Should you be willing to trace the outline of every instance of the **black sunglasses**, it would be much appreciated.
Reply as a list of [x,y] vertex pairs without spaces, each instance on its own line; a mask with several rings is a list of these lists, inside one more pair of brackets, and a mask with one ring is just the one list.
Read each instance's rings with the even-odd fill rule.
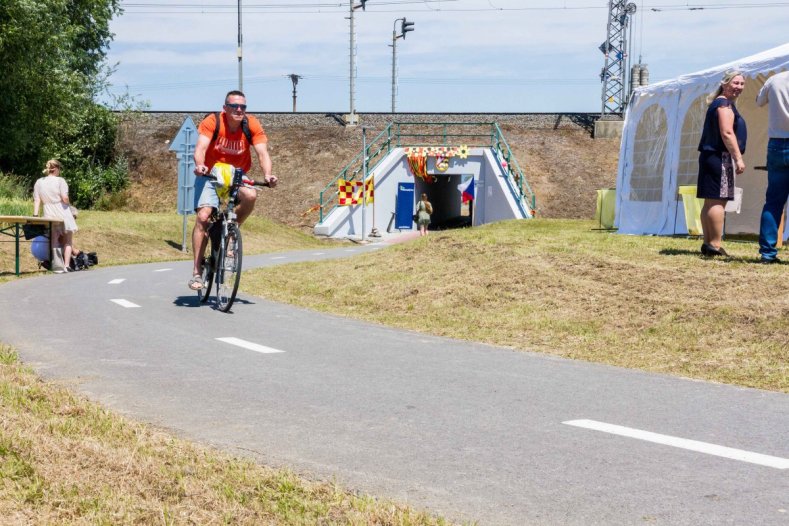
[[233,110],[236,110],[241,109],[242,111],[246,111],[247,107],[247,105],[246,104],[226,103],[225,106]]

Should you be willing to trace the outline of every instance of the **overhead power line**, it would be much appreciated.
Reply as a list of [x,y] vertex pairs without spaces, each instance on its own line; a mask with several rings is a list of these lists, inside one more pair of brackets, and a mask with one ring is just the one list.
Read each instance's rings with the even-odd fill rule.
[[644,6],[652,12],[675,11],[691,11],[714,10],[739,9],[769,8],[784,7],[789,6],[789,2],[771,2],[769,3],[752,3],[730,4],[696,4],[674,5],[666,5]]
[[[243,4],[246,11],[288,10],[279,12],[292,13],[312,12],[325,13],[334,13],[347,10],[344,4],[339,2],[327,3],[306,3],[302,4],[290,3],[257,3]],[[226,3],[204,3],[182,2],[177,3],[163,2],[122,2],[123,10],[134,9],[143,8],[185,10],[193,10],[209,12],[235,10],[237,6]],[[411,0],[387,1],[376,1],[376,6],[399,6],[413,4],[422,4],[455,2],[460,0]]]
[[[513,78],[491,77],[400,77],[398,81],[405,84],[432,85],[456,85],[519,86],[542,85],[557,86],[566,85],[571,86],[596,85],[600,82],[593,78]],[[203,80],[197,83],[193,80],[180,82],[154,83],[129,85],[128,89],[132,91],[158,91],[182,89],[186,87],[202,87],[225,86],[232,84],[235,79],[228,78],[222,79]],[[313,81],[336,82],[348,82],[348,75],[299,75],[300,79]],[[254,76],[245,78],[245,84],[264,84],[279,83],[283,82],[283,76]],[[384,76],[365,76],[356,78],[359,82],[372,84],[390,82],[391,78]]]
[[[390,6],[410,6],[414,7],[423,6],[425,9],[412,9],[421,12],[507,12],[530,11],[567,11],[608,9],[599,3],[575,6],[546,6],[498,7],[491,5],[480,7],[444,7],[444,4],[462,2],[462,0],[382,0],[370,5],[370,10],[378,13],[404,12],[402,7],[394,11],[380,8]],[[230,12],[236,9],[234,4],[214,3],[209,4],[192,2],[170,3],[161,2],[121,2],[125,12],[138,14],[152,12],[162,14],[184,12]],[[347,3],[339,2],[317,2],[307,3],[258,2],[243,5],[248,12],[261,11],[278,14],[310,13],[317,14],[334,14],[347,10]],[[707,3],[663,4],[643,5],[642,9],[654,12],[688,10],[758,9],[787,7],[789,4],[786,0],[776,2],[743,2],[732,4],[715,2]],[[154,11],[140,11],[147,8]],[[440,4],[437,8],[430,4]],[[166,8],[173,11],[160,11]]]

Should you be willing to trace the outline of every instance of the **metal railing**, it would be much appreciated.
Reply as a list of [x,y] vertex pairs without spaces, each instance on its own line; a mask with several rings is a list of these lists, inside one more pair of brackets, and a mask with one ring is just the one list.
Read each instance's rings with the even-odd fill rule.
[[[319,222],[323,222],[324,218],[337,206],[337,180],[342,179],[349,181],[354,181],[363,177],[363,152],[359,152],[320,193],[319,200]],[[392,151],[392,124],[390,124],[367,145],[366,151],[369,173]]]
[[319,223],[323,221],[337,206],[337,182],[340,178],[351,182],[362,178],[363,166],[363,154],[367,154],[368,173],[374,171],[378,164],[386,158],[394,147],[461,146],[491,148],[505,174],[518,200],[527,205],[532,212],[536,209],[536,198],[504,136],[498,124],[493,123],[399,122],[392,122],[366,145],[366,151],[356,155],[320,193],[319,202]]
[[492,123],[495,130],[494,143],[493,147],[495,153],[506,162],[506,166],[502,166],[506,173],[511,184],[513,184],[518,198],[523,200],[528,204],[529,208],[528,212],[533,216],[536,210],[536,197],[531,187],[527,181],[498,124]]

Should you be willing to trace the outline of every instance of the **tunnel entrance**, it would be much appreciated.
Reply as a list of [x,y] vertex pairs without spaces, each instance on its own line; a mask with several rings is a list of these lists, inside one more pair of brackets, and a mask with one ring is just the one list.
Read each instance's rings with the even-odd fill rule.
[[435,174],[435,182],[427,183],[422,178],[415,177],[415,190],[416,202],[421,198],[422,193],[426,194],[428,200],[431,204],[433,209],[429,230],[441,230],[463,228],[472,226],[474,201],[462,203],[462,194],[458,187],[473,178],[473,174]]

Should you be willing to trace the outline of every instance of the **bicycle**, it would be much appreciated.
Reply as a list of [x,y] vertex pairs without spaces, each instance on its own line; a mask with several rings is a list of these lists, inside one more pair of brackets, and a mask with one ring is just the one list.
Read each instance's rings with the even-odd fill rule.
[[[216,308],[224,313],[229,311],[235,299],[240,281],[243,251],[241,234],[234,209],[237,203],[238,191],[241,187],[270,186],[267,181],[255,181],[244,176],[243,170],[236,168],[229,189],[229,193],[224,210],[214,209],[212,213],[207,231],[209,242],[205,248],[211,252],[203,257],[201,275],[204,287],[196,290],[200,303],[206,303],[211,293],[212,285],[216,284]],[[200,176],[217,181],[217,177],[209,173]]]

